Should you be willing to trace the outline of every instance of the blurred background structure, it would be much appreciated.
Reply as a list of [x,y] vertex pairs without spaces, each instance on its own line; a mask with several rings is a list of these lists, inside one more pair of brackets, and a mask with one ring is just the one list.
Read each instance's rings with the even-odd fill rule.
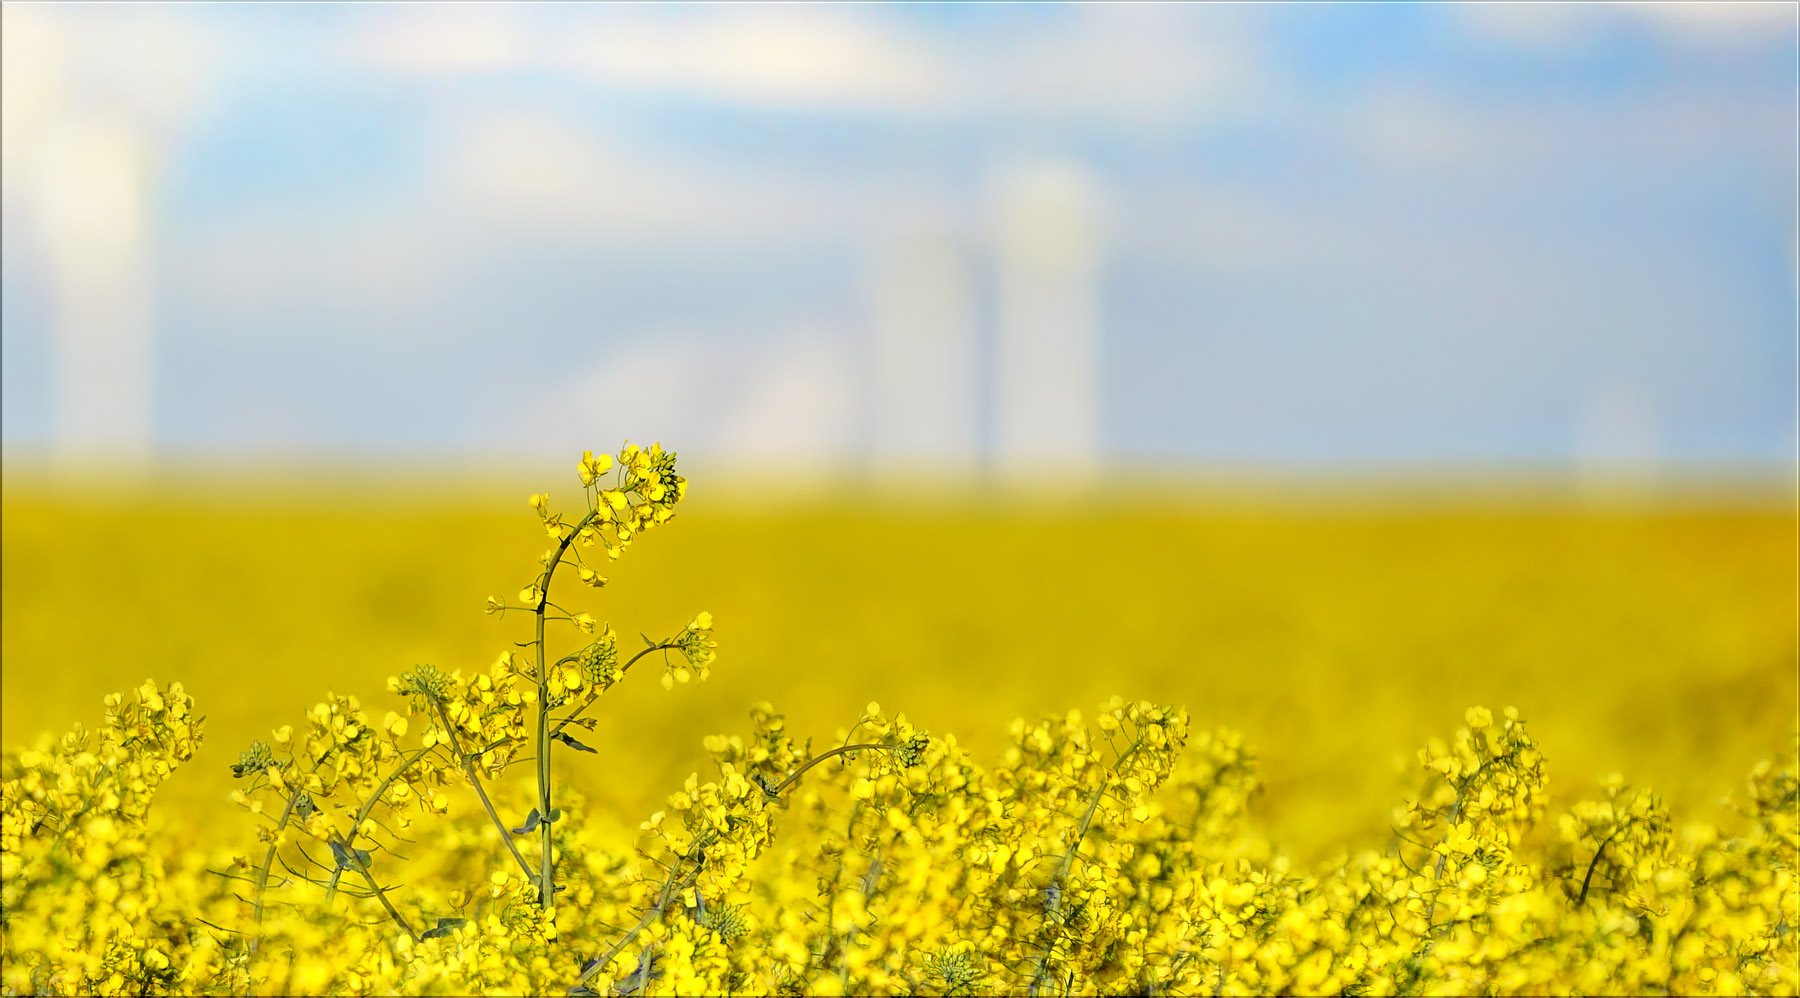
[[1188,705],[1200,725],[1233,725],[1263,754],[1272,826],[1301,851],[1390,835],[1396,773],[1476,703],[1523,710],[1570,796],[1617,769],[1698,815],[1790,737],[1800,682],[1800,517],[1795,516],[1799,16],[1794,5],[1065,5],[446,5],[0,5],[0,183],[1,741],[94,721],[102,695],[156,678],[184,681],[208,714],[209,761],[183,771],[195,821],[216,826],[233,752],[298,717],[329,688],[393,707],[382,680],[414,663],[481,669],[523,635],[521,620],[480,611],[533,579],[544,535],[524,496],[545,489],[568,510],[580,451],[665,440],[696,487],[680,525],[633,550],[587,607],[627,635],[667,633],[703,608],[719,618],[722,667],[702,692],[623,683],[593,740],[632,764],[576,768],[585,791],[641,817],[694,767],[701,734],[740,730],[746,704],[776,702],[797,730],[827,741],[874,698],[988,754],[1013,716],[1058,715],[1117,694]]
[[648,437],[677,444],[696,476],[770,462],[844,481],[929,469],[940,479],[1051,473],[1077,480],[1116,465],[1372,468],[1519,466],[1679,475],[1691,469],[1791,469],[1796,447],[1796,10],[1790,5],[1331,7],[590,7],[451,4],[326,7],[7,5],[4,10],[3,436],[7,467],[141,469],[264,462],[515,462]]

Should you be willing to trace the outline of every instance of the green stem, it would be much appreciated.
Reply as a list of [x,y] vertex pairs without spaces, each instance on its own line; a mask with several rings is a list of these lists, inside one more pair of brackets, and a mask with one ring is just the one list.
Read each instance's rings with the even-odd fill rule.
[[537,727],[539,812],[541,821],[541,875],[539,879],[540,907],[546,912],[552,909],[555,895],[551,811],[550,699],[545,638],[546,609],[552,580],[569,545],[595,519],[596,511],[591,509],[561,540],[545,567],[540,588],[540,597],[535,613],[536,676],[538,697]]
[[[1453,830],[1456,824],[1461,818],[1465,801],[1466,793],[1476,777],[1487,767],[1488,763],[1484,762],[1476,770],[1457,782],[1457,795],[1448,813],[1446,839]],[[1436,855],[1432,877],[1434,885],[1441,880],[1448,854],[1441,844],[1434,848]],[[1434,888],[1431,898],[1427,901],[1425,915],[1428,933],[1431,928],[1436,906],[1437,892]]]
[[[1091,798],[1069,847],[1051,878],[1047,888],[1052,887],[1060,891],[1062,884],[1072,868],[1076,856],[1108,787],[1110,774],[1103,772],[1102,777]],[[1046,973],[1050,956],[1057,942],[1057,934],[1053,928],[1048,941],[1039,957],[1027,994],[1036,995]],[[1129,749],[1120,756],[1114,768],[1119,771],[1143,747],[1144,739],[1141,734]]]
[[1593,875],[1607,846],[1625,830],[1625,825],[1621,824],[1597,847],[1595,855],[1591,861],[1584,877],[1580,893],[1577,900],[1578,904],[1584,903],[1589,891]]
[[870,749],[885,749],[890,751],[895,747],[873,743],[864,743],[838,747],[820,754],[807,761],[780,783],[767,792],[776,797],[813,767],[833,757],[855,751]]
[[698,865],[678,886],[676,875],[679,866],[671,869],[657,900],[631,929],[584,971],[571,992],[583,987],[598,974],[655,919],[660,917],[677,894],[693,884],[697,879],[699,871]]
[[[679,644],[661,643],[643,649],[632,657],[618,672],[621,678],[638,660],[655,651],[679,650]],[[585,701],[567,717],[563,718],[549,733],[553,736],[560,733],[575,720],[590,706],[598,700],[597,693]],[[579,659],[572,655],[559,660],[557,666]]]
[[[397,778],[429,752],[431,748],[421,748],[385,778],[359,809],[352,828],[350,838],[352,844],[375,804]],[[334,900],[342,870],[341,866],[334,870],[328,888],[325,906],[329,911]]]
[[418,935],[388,899],[385,891],[376,880],[367,866],[351,847],[341,837],[334,834],[332,840],[342,848],[350,862],[368,883],[376,897],[393,920],[408,933],[414,942],[418,941]]
[[498,814],[485,790],[473,761],[474,756],[463,752],[461,742],[441,701],[433,697],[431,701],[448,736],[451,740],[453,749],[484,808],[500,835],[501,839],[520,866],[527,880],[533,879],[533,872],[529,864],[512,840],[512,833]]
[[[260,926],[263,917],[264,905],[264,894],[269,875],[278,846],[280,833],[285,829],[295,809],[300,789],[294,787],[288,794],[283,814],[276,826],[264,859],[259,869],[255,886],[255,899],[253,915],[253,923]],[[249,949],[252,956],[259,948],[260,936],[252,938]]]

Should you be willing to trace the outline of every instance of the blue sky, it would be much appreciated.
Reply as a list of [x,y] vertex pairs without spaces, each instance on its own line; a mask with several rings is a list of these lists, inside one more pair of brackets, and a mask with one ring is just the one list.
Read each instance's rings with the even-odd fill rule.
[[[5,7],[7,113],[0,426],[9,455],[125,446],[166,458],[556,455],[629,435],[661,437],[707,459],[777,459],[859,467],[895,450],[982,465],[1008,454],[1011,421],[1039,419],[1093,462],[1352,464],[1792,461],[1795,447],[1796,15],[1793,6],[877,7],[394,6]],[[1069,408],[1004,400],[1015,356],[1002,206],[1045,176],[1081,224],[1080,319],[1042,352],[1074,351],[1041,396],[1088,399]],[[71,295],[108,295],[132,287],[140,314],[79,320],[123,323],[130,350],[70,349]],[[915,316],[903,261],[919,245],[958,276],[946,305]],[[82,239],[116,239],[127,262],[95,275]],[[95,135],[131,169],[81,172]],[[86,196],[67,178],[93,175],[136,197]],[[944,412],[961,413],[923,437],[893,430]],[[919,328],[934,345],[923,354],[894,343]],[[871,291],[897,273],[899,306]]]

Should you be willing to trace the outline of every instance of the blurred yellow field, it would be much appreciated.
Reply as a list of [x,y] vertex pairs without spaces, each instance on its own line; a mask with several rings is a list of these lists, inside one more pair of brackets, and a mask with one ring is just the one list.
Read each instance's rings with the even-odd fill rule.
[[[1621,513],[1277,507],[981,508],[923,513],[847,505],[774,513],[699,507],[698,529],[661,530],[689,491],[669,452],[627,446],[618,457],[583,455],[574,503],[531,494],[532,517],[449,501],[275,505],[246,490],[105,505],[12,495],[6,509],[4,859],[7,992],[789,994],[1592,992],[1597,989],[1791,993],[1795,829],[1793,520],[1751,508]],[[519,570],[520,520],[547,546],[538,570]],[[653,528],[656,542],[643,559],[618,558]]]
[[0,261],[0,995],[1532,995],[1800,995],[1800,298],[1796,297],[1800,10],[1795,4],[78,4],[0,3],[5,176]]
[[[1002,748],[1009,720],[1090,708],[1112,694],[1186,706],[1199,726],[1232,725],[1260,757],[1268,789],[1251,811],[1277,843],[1305,860],[1335,848],[1382,843],[1416,747],[1452,728],[1469,704],[1516,705],[1545,745],[1553,800],[1575,799],[1612,771],[1662,792],[1678,816],[1711,819],[1754,762],[1782,749],[1796,721],[1796,520],[1774,503],[1607,513],[1545,502],[1405,508],[1138,502],[1093,509],[1022,512],[998,505],[929,503],[914,511],[847,502],[756,511],[700,494],[679,520],[616,565],[610,588],[571,597],[626,636],[671,632],[699,608],[715,614],[721,654],[711,683],[670,696],[650,682],[625,684],[608,697],[593,739],[606,763],[571,767],[568,779],[633,822],[703,761],[702,736],[741,729],[749,705],[766,699],[788,714],[791,731],[826,742],[875,699],[929,730],[953,731],[980,755]],[[483,600],[528,582],[542,533],[525,502],[453,495],[303,502],[247,487],[129,501],[11,490],[4,509],[4,742],[13,746],[94,718],[102,695],[155,679],[182,681],[207,719],[205,745],[164,791],[167,810],[222,845],[242,836],[225,801],[237,752],[334,691],[359,695],[376,713],[400,705],[383,684],[417,662],[474,673],[529,633],[522,619],[484,616]]]

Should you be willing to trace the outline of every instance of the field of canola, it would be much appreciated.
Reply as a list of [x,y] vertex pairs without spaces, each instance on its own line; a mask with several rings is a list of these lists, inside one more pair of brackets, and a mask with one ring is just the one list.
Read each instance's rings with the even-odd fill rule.
[[[1141,502],[1027,513],[995,507],[846,505],[756,512],[698,498],[661,526],[678,493],[636,451],[592,488],[559,474],[536,509],[429,493],[366,504],[305,502],[246,488],[133,500],[11,490],[4,506],[5,990],[9,992],[606,993],[1795,993],[1796,522],[1779,504],[1601,514],[1538,504],[1397,509]],[[555,602],[597,619],[551,622],[546,648],[576,655],[539,683],[526,600],[543,543],[608,501],[605,480],[629,497],[608,528],[657,528],[617,560],[589,559],[611,582],[596,592],[564,568]],[[570,706],[604,691],[556,754],[545,806],[534,754],[538,689]],[[546,842],[554,858],[552,915],[538,888]],[[627,677],[618,671],[646,641],[667,645]],[[82,723],[86,739],[38,740]],[[485,616],[488,596],[515,608]]]

